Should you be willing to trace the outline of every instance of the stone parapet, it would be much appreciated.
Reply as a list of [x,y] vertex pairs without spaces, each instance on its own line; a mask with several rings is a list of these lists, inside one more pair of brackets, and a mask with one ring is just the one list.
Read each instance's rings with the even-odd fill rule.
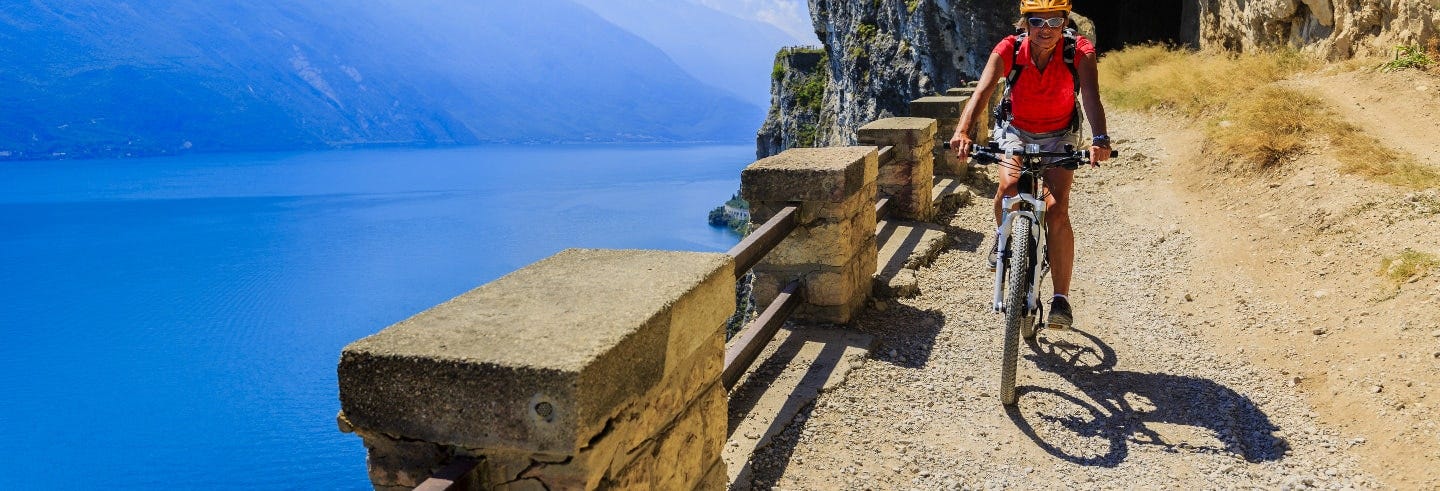
[[413,487],[455,456],[470,456],[482,461],[477,474],[483,489],[541,485],[550,489],[617,487],[694,490],[712,480],[726,434],[725,390],[720,382],[724,352],[723,324],[734,309],[734,259],[722,254],[571,249],[542,260],[345,347],[339,366],[341,426],[361,436],[370,452],[370,474],[375,488]]
[[891,217],[913,220],[930,220],[934,214],[932,195],[936,144],[935,137],[937,124],[934,118],[905,117],[880,119],[861,127],[857,132],[857,139],[862,143],[881,147],[893,146],[893,157],[879,165],[877,181],[879,197],[891,199]]
[[798,278],[804,285],[804,304],[791,315],[792,320],[845,323],[862,307],[871,290],[871,279],[876,263],[875,229],[876,219],[874,207],[877,193],[878,161],[876,148],[868,147],[793,148],[751,164],[741,174],[741,194],[751,205],[751,222],[763,223],[786,206],[798,205],[797,228],[755,267],[754,297],[761,308],[769,304],[786,284]]
[[[935,174],[963,177],[968,175],[968,165],[958,160],[954,151],[943,148],[943,142],[949,141],[958,126],[960,118],[966,104],[970,98],[969,94],[962,96],[935,96],[925,97],[912,101],[910,105],[911,115],[915,117],[932,118],[936,120],[937,126],[935,137],[937,143],[934,150]],[[964,89],[973,94],[973,87]],[[982,122],[977,119],[977,125]]]

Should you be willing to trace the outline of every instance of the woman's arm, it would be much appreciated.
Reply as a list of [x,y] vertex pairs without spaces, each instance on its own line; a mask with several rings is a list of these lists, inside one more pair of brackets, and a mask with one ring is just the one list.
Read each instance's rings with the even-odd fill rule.
[[[1081,98],[1084,112],[1091,129],[1092,135],[1108,135],[1105,113],[1099,93],[1098,84],[1098,72],[1096,56],[1093,52],[1077,60],[1077,73],[1080,78]],[[1110,158],[1110,150],[1109,146],[1102,147],[1091,145],[1091,163],[1097,164]]]
[[965,105],[955,132],[950,140],[951,148],[962,162],[968,159],[974,133],[973,125],[979,112],[987,109],[988,102],[996,89],[1003,63],[1001,56],[992,52],[979,80],[975,91]]

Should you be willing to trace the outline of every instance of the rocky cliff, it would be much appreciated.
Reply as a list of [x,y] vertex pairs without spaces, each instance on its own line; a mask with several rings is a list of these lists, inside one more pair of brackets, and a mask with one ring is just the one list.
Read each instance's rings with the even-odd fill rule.
[[1235,0],[1199,0],[1200,41],[1203,46],[1239,50],[1287,46],[1317,53],[1330,59],[1346,59],[1353,56],[1391,53],[1397,44],[1429,45],[1433,50],[1440,21],[1440,0],[1253,0],[1242,2]]
[[[856,127],[879,118],[908,114],[908,101],[963,84],[978,77],[990,47],[1010,30],[1018,11],[1014,0],[863,0],[859,1],[809,0],[809,5],[817,35],[823,41],[824,63],[819,68],[829,80],[819,101],[817,113],[787,111],[796,104],[785,96],[802,92],[792,84],[808,79],[799,75],[776,77],[770,116],[757,137],[757,153],[762,157],[793,146],[820,146],[852,144]],[[815,126],[813,131],[783,131],[804,128],[813,120]]]
[[[855,129],[878,118],[907,115],[909,101],[977,79],[994,43],[1010,32],[1019,12],[1016,0],[809,0],[811,14],[825,57],[818,69],[828,80],[818,104],[796,104],[797,94],[813,94],[815,88],[799,89],[818,79],[800,74],[808,65],[779,56],[776,71],[789,70],[774,79],[771,111],[757,138],[757,153],[761,158],[794,146],[819,146],[853,144]],[[1398,44],[1416,44],[1435,49],[1440,18],[1440,0],[1075,0],[1076,25],[1104,51],[1135,43],[1157,42],[1240,51],[1281,47],[1296,48],[1333,59],[1345,59],[1360,54],[1387,54]]]

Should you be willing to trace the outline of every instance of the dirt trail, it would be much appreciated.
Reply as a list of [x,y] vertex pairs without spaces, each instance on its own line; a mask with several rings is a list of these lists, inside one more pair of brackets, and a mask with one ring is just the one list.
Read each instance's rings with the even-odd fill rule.
[[[920,296],[883,303],[857,320],[855,328],[876,335],[880,345],[843,385],[820,396],[777,440],[752,458],[756,486],[788,489],[1123,488],[1193,487],[1334,488],[1365,487],[1433,488],[1440,485],[1440,431],[1436,426],[1440,381],[1440,283],[1435,274],[1396,288],[1376,274],[1381,258],[1409,247],[1440,255],[1440,195],[1435,191],[1407,192],[1341,175],[1324,151],[1298,159],[1275,174],[1224,180],[1207,173],[1198,132],[1176,121],[1115,113],[1110,124],[1127,156],[1101,169],[1080,171],[1072,211],[1079,249],[1074,294],[1077,332],[1043,332],[1038,342],[1022,347],[1019,405],[1008,412],[998,404],[999,316],[989,312],[991,273],[983,267],[980,235],[994,231],[988,205],[968,206],[948,219],[958,243],[920,273]],[[1426,116],[1425,104],[1388,110],[1391,118]],[[1439,148],[1440,136],[1407,148]],[[1352,121],[1363,129],[1384,128],[1374,121]]]

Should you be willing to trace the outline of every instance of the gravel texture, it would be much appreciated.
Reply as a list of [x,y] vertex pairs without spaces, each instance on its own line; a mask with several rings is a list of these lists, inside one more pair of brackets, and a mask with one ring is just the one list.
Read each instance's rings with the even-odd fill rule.
[[[1099,169],[1082,169],[1071,207],[1079,252],[1073,297],[1076,331],[1042,331],[1036,342],[1022,344],[1018,383],[1021,398],[1014,408],[1004,408],[998,401],[1001,316],[990,311],[993,279],[981,252],[994,228],[989,202],[983,198],[944,219],[954,239],[952,246],[917,274],[920,293],[914,298],[877,301],[852,327],[875,336],[879,344],[843,385],[819,396],[769,445],[752,456],[753,482],[736,483],[736,488],[821,489],[1033,489],[1197,488],[1334,489],[1379,487],[1379,481],[1361,472],[1355,456],[1366,448],[1367,439],[1322,425],[1292,378],[1275,369],[1247,364],[1245,356],[1230,356],[1201,330],[1212,327],[1181,306],[1201,295],[1225,294],[1197,284],[1193,293],[1174,286],[1186,276],[1197,253],[1191,231],[1156,217],[1135,218],[1135,191],[1155,180],[1166,151],[1151,138],[1120,142],[1127,156]],[[993,190],[980,186],[976,194],[989,197]]]

